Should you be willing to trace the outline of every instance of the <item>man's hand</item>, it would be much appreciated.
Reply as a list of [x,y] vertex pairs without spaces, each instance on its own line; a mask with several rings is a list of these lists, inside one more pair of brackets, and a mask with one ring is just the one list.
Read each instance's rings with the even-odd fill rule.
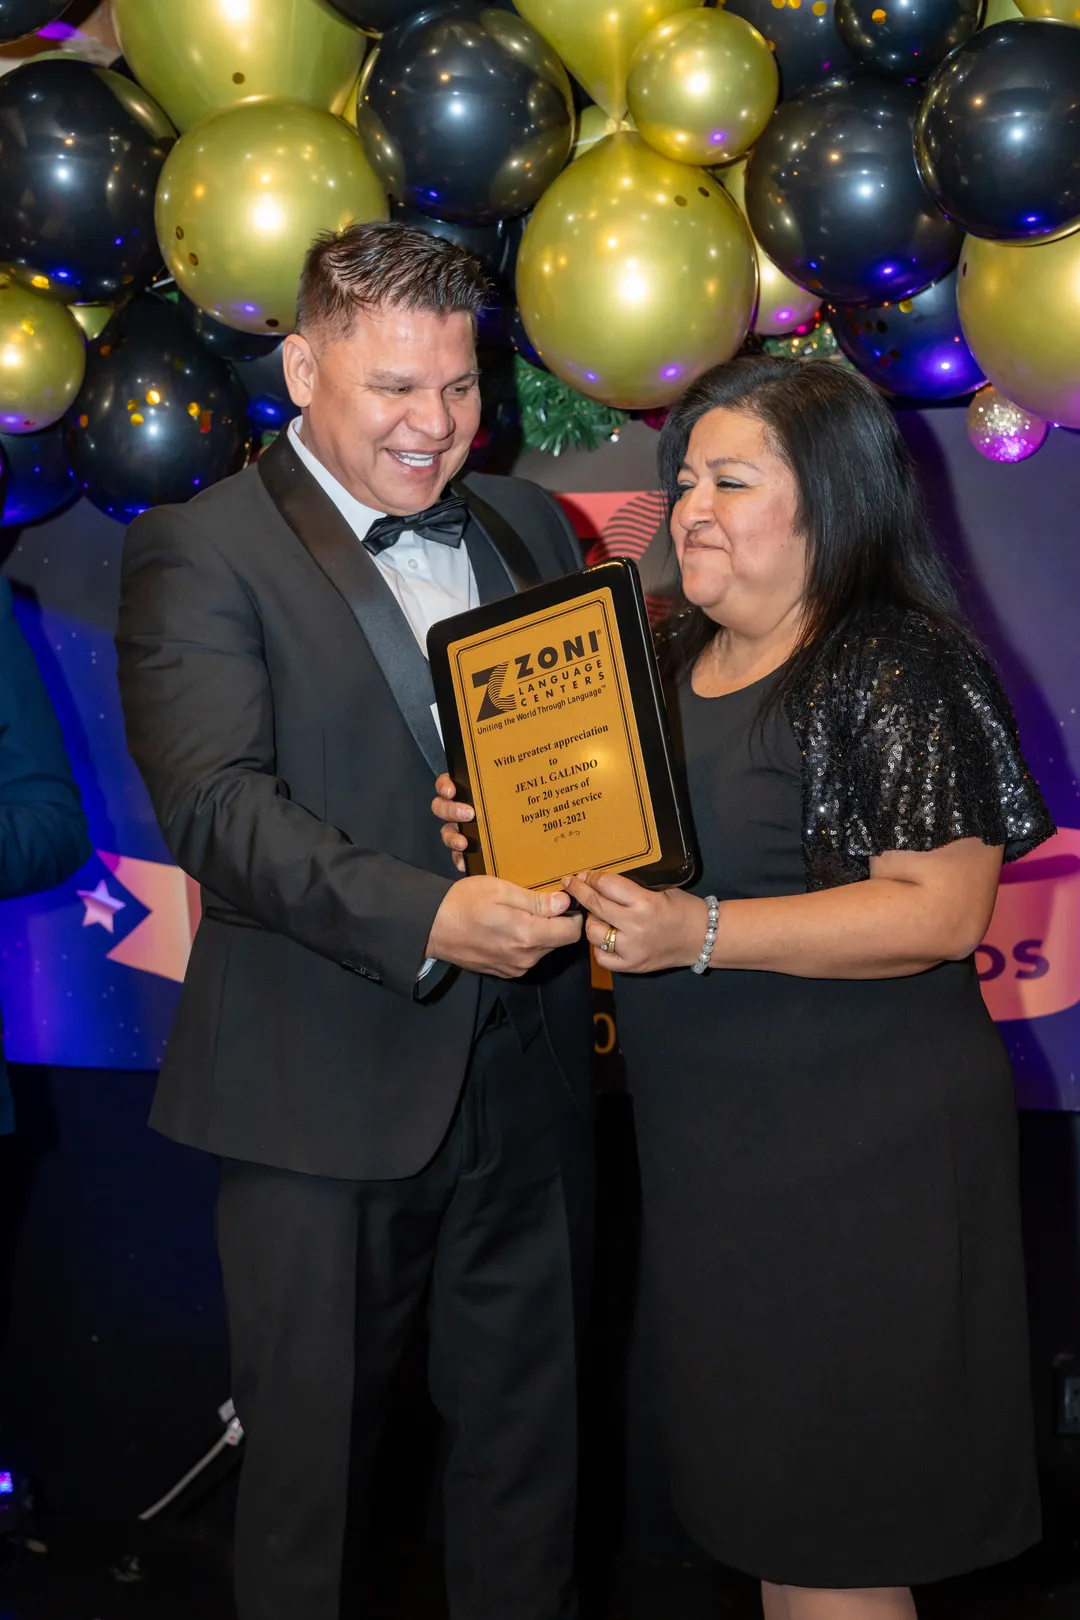
[[472,876],[453,884],[434,919],[425,955],[473,971],[504,979],[519,978],[551,951],[580,940],[583,917],[563,915],[572,901],[566,892],[534,893],[504,880],[486,876]]

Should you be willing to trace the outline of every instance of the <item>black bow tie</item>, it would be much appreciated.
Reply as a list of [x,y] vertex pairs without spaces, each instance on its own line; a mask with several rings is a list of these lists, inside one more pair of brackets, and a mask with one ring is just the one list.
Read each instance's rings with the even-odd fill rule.
[[450,494],[422,512],[407,516],[386,516],[379,519],[372,525],[362,543],[374,557],[393,546],[404,532],[413,532],[421,538],[456,548],[460,545],[468,519],[468,511],[464,500],[458,495]]

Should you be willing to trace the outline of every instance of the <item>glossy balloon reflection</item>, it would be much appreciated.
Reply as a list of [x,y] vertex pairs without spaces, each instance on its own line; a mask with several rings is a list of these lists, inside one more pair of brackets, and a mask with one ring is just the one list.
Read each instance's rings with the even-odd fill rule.
[[460,224],[437,219],[401,204],[391,205],[391,218],[435,236],[457,243],[479,260],[499,290],[512,292],[518,251],[524,228],[524,221],[518,218],[481,226]]
[[98,508],[123,522],[150,505],[181,502],[243,466],[250,442],[244,393],[227,364],[208,353],[179,314],[154,294],[142,294],[117,315],[90,349],[85,383],[67,419],[68,449],[79,486]]
[[1049,429],[1048,423],[1011,402],[991,385],[981,390],[972,400],[968,408],[966,426],[970,442],[985,458],[999,462],[1013,463],[1026,459],[1037,451],[1046,439]]
[[74,304],[67,307],[81,329],[86,339],[90,340],[98,336],[114,313],[114,307],[109,304]]
[[969,236],[964,243],[958,288],[958,306],[964,334],[985,375],[1009,400],[1054,424],[1080,429],[1080,230],[1055,241],[1026,245],[997,243]]
[[352,222],[387,218],[388,201],[366,158],[358,137],[343,121],[326,112],[295,102],[264,100],[213,113],[179,140],[164,169],[157,198],[157,230],[166,260],[180,290],[215,319],[242,331],[281,334],[293,330],[298,279],[306,251],[319,230],[340,230]]
[[[777,337],[791,333],[813,321],[823,301],[785,276],[754,240],[758,274],[758,294],[751,329],[759,337]],[[745,179],[747,160],[742,159],[715,172],[717,178],[745,216]]]
[[431,0],[329,0],[330,5],[343,16],[360,28],[380,33],[397,26],[421,10],[439,9],[439,0],[433,5]]
[[840,36],[859,64],[876,73],[895,78],[926,78],[948,53],[968,39],[979,26],[985,0],[836,0],[836,23]]
[[933,204],[918,175],[912,148],[912,128],[920,97],[916,88],[866,76],[846,74],[781,104],[750,158],[747,179],[747,213],[756,238],[782,271],[801,285],[840,302],[873,302],[908,296],[944,276],[957,260],[962,234]]
[[5,44],[35,33],[47,24],[57,19],[66,8],[69,0],[0,0],[0,44]]
[[570,83],[553,50],[521,18],[465,0],[460,0],[441,12],[426,12],[387,35],[362,79],[357,108],[357,126],[373,165],[395,199],[436,218],[481,225],[528,211],[559,172],[569,156],[574,120]]
[[1080,31],[1052,22],[1031,22],[1024,20],[983,29],[940,67],[929,83],[916,128],[916,151],[923,180],[939,205],[972,235],[1005,241],[1037,239],[1080,224]]
[[257,434],[279,430],[300,412],[289,396],[285,381],[282,360],[282,344],[280,340],[270,353],[250,361],[233,363],[233,370],[244,391],[250,423]]
[[271,333],[265,335],[235,329],[217,321],[180,292],[174,291],[172,299],[166,294],[166,299],[189,325],[202,344],[212,353],[224,360],[232,362],[252,360],[277,352],[282,339]]
[[113,0],[113,17],[121,48],[136,78],[157,99],[181,131],[212,111],[254,96],[290,97],[341,113],[358,74],[368,42],[344,17],[319,0],[204,0]]
[[642,137],[659,152],[675,160],[703,165],[723,163],[742,156],[758,138],[773,112],[779,92],[778,74],[773,55],[760,32],[745,20],[721,9],[688,10],[663,21],[640,43],[631,61],[627,95],[629,111]]
[[519,304],[526,332],[550,370],[587,396],[623,408],[645,408],[669,402],[699,373],[735,353],[747,332],[756,294],[756,267],[750,234],[734,203],[707,172],[661,158],[637,134],[616,134],[566,169],[535,209],[520,251],[517,280]]
[[696,0],[516,0],[517,9],[555,48],[559,56],[601,109],[618,119],[626,112],[627,80],[632,54],[647,34],[665,18],[694,4]]
[[17,434],[39,430],[58,420],[75,398],[83,378],[86,356],[83,334],[65,307],[21,287],[10,273],[0,271],[0,431]]
[[57,424],[38,433],[16,436],[0,434],[0,469],[3,473],[3,488],[1,524],[6,527],[23,525],[39,521],[55,513],[75,498],[78,491],[65,448],[63,424]]
[[838,73],[854,68],[857,64],[840,39],[835,23],[833,0],[800,0],[794,5],[773,0],[726,0],[725,10],[746,19],[756,27],[773,49],[779,73],[781,97],[789,99],[802,90]]
[[964,338],[957,309],[957,273],[953,272],[931,287],[911,297],[876,306],[852,306],[830,305],[826,313],[837,341],[858,369],[880,386],[897,395],[931,401],[953,399],[980,387],[986,381]]
[[1019,12],[1025,17],[1033,20],[1042,19],[1062,21],[1075,27],[1080,27],[1080,0],[1023,0],[1018,6]]
[[0,259],[20,266],[49,294],[78,302],[105,302],[148,281],[161,262],[153,225],[154,191],[174,133],[161,111],[139,88],[121,76],[73,59],[29,61],[0,78]]

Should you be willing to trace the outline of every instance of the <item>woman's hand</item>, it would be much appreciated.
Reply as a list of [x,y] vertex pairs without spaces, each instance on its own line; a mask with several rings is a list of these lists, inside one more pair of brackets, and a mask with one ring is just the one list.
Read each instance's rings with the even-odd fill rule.
[[[704,900],[678,889],[649,890],[623,876],[614,874],[595,875],[587,872],[564,880],[564,886],[589,914],[585,930],[597,963],[613,972],[643,973],[692,966],[701,952],[708,923],[708,908]],[[613,948],[606,951],[601,948],[611,928],[616,929]]]
[[444,844],[452,853],[455,867],[461,873],[467,872],[463,853],[469,848],[469,840],[457,830],[460,824],[475,819],[475,812],[470,806],[456,802],[456,787],[450,775],[445,773],[438,777],[435,785],[437,797],[432,801],[432,811],[436,818],[442,822],[441,836]]

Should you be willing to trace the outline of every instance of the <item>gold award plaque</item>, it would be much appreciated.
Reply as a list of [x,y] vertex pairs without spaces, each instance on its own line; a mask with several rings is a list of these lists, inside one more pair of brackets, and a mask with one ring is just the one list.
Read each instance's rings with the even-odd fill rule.
[[611,589],[603,585],[566,603],[449,643],[447,650],[486,871],[532,889],[556,888],[563,876],[585,869],[623,872],[659,861],[662,852]]

